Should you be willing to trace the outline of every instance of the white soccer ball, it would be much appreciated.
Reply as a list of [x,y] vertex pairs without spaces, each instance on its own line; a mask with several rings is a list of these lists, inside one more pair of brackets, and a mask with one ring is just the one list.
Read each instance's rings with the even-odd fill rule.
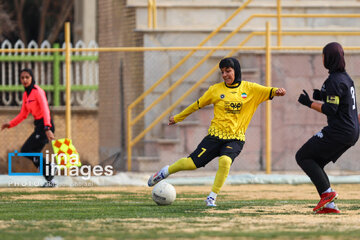
[[170,184],[165,181],[162,181],[155,185],[155,186],[152,191],[152,199],[159,205],[169,205],[173,203],[175,201],[176,197],[176,191],[174,187]]

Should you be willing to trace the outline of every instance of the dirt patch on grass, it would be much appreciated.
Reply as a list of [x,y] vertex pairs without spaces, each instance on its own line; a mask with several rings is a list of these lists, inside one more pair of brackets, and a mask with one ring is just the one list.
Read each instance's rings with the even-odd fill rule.
[[[181,236],[182,233],[200,235],[195,239],[205,239],[204,233],[212,232],[216,234],[210,239],[227,239],[227,237],[219,238],[219,233],[225,233],[238,239],[243,239],[244,233],[254,237],[258,233],[273,233],[304,232],[306,236],[310,232],[317,238],[317,232],[335,232],[341,234],[360,230],[360,201],[359,184],[348,184],[334,185],[333,187],[339,194],[339,198],[336,202],[342,214],[318,215],[312,213],[312,208],[317,204],[319,197],[314,186],[310,184],[296,185],[225,185],[217,200],[218,207],[214,208],[199,207],[199,201],[202,205],[212,186],[175,186],[178,195],[183,196],[177,199],[175,203],[181,202],[182,208],[175,205],[159,207],[150,204],[152,187],[103,187],[42,189],[38,188],[4,188],[0,189],[3,199],[20,200],[67,200],[106,199],[120,199],[128,193],[142,196],[138,200],[142,209],[152,209],[149,211],[164,211],[162,217],[145,216],[147,217],[136,217],[135,211],[128,215],[121,217],[115,216],[111,219],[107,214],[103,218],[64,220],[51,220],[51,224],[56,224],[58,231],[67,231],[71,227],[72,232],[80,232],[84,229],[91,229],[91,231],[103,231],[109,229],[116,233],[123,232],[135,237],[142,233],[161,232],[161,236]],[[36,228],[48,224],[48,220],[10,220],[8,221],[0,221],[1,229],[19,229],[23,226],[30,226]],[[172,216],[178,208],[186,214],[177,217]],[[187,217],[186,213],[190,211],[198,213],[193,217]],[[286,239],[293,238],[293,234],[287,238],[280,236],[270,237],[276,239]],[[320,239],[336,239],[339,235],[332,238],[326,235]],[[242,201],[242,203],[232,205],[228,204],[237,201]],[[88,238],[74,237],[70,239],[90,239]],[[196,205],[195,211],[191,206],[195,201]],[[133,203],[128,206],[135,209]],[[293,239],[307,239],[305,237],[295,238]],[[129,201],[130,197],[120,203]],[[352,235],[346,239],[354,239]],[[146,198],[146,205],[142,199]],[[189,204],[189,208],[182,207]],[[6,194],[13,192],[17,194]],[[229,236],[228,239],[235,239]],[[167,237],[163,239],[173,239]]]
[[147,190],[151,192],[151,188],[138,186],[114,186],[112,187],[66,187],[46,188],[35,187],[33,188],[0,188],[0,192],[25,192],[23,191],[30,192],[37,192],[58,191],[62,191],[87,192],[92,192],[96,191],[97,192],[101,191],[106,192],[117,192],[121,191],[132,192],[145,191]]
[[[314,186],[310,184],[293,185],[283,184],[245,184],[243,185],[225,185],[218,197],[220,199],[223,197],[230,200],[252,200],[256,199],[301,200],[318,200],[319,197]],[[46,192],[66,191],[73,192],[81,192],[90,196],[95,196],[98,198],[106,198],[116,196],[117,193],[128,192],[138,194],[151,194],[152,188],[137,186],[116,186],[112,187],[90,187],[68,188],[62,187],[49,189],[37,188],[0,188],[0,192],[39,192],[43,193],[38,196],[35,194],[29,195],[29,197],[46,197],[45,200],[54,196],[53,193],[46,196]],[[339,195],[340,199],[360,199],[360,191],[358,191],[360,185],[356,184],[341,184],[332,186]],[[173,186],[176,188],[177,194],[203,194],[205,198],[211,190],[211,186]],[[106,192],[105,194],[97,193],[91,194],[91,192]],[[109,193],[113,193],[115,195],[107,194]],[[25,198],[27,196],[21,196]]]
[[[293,185],[283,184],[247,184],[243,185],[227,185],[223,187],[218,197],[221,198],[226,196],[227,199],[237,200],[271,199],[278,200],[284,199],[285,200],[318,200],[319,196],[314,186],[310,184]],[[360,191],[358,191],[360,185],[356,184],[341,184],[337,185],[332,186],[339,195],[339,199],[360,199]],[[211,190],[211,186],[175,186],[176,190],[178,194],[184,193],[193,194],[199,194],[203,193],[205,197]]]
[[63,199],[70,200],[79,200],[79,199],[83,200],[95,198],[98,199],[110,199],[120,196],[117,194],[92,194],[80,195],[76,195],[66,194],[68,195],[64,196],[61,194],[57,195],[55,194],[34,194],[30,195],[22,195],[10,196],[9,199],[14,200],[59,200]]

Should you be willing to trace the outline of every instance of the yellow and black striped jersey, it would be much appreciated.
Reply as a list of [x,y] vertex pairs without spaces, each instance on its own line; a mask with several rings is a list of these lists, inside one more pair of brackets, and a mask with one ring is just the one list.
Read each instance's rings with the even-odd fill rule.
[[275,96],[275,92],[278,88],[265,87],[256,83],[244,81],[241,81],[240,85],[235,87],[227,86],[224,82],[212,85],[199,99],[174,117],[175,122],[183,121],[188,115],[207,105],[214,104],[214,117],[211,122],[208,132],[208,134],[222,139],[236,139],[245,141],[245,133],[253,115],[255,112],[259,104],[266,100],[271,99]]

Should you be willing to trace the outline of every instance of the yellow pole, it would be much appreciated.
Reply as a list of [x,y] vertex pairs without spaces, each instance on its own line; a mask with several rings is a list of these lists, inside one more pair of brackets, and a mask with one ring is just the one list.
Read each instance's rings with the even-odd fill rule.
[[[130,127],[128,127],[128,130],[127,137],[128,135],[127,144],[128,142],[127,147],[127,167],[128,171],[131,171],[132,165],[132,160],[131,162],[132,154],[132,128]],[[131,112],[131,108],[128,108],[127,115],[127,125],[128,123],[128,126],[131,121],[131,117],[132,113]]]
[[[267,101],[266,104],[266,127],[265,125],[266,131],[266,174],[270,174],[271,172],[271,161],[272,163],[271,156],[271,101]],[[271,39],[270,22],[266,22],[266,86],[269,87],[271,86]]]
[[281,0],[277,0],[277,45],[280,46],[281,46],[282,42],[282,26],[281,9],[282,11],[281,4]]
[[70,42],[70,23],[66,21],[65,26],[65,56],[66,76],[66,108],[65,112],[66,116],[66,136],[67,138],[71,138],[71,100],[70,96],[71,92],[70,71],[71,60],[70,55],[70,47],[71,49]]
[[153,15],[152,13],[153,19],[152,18],[153,22],[152,25],[153,29],[156,29],[157,27],[157,13],[156,0],[153,0],[152,11]]
[[[143,138],[147,132],[148,132],[157,124],[177,106],[192,92],[197,88],[212,74],[217,70],[218,70],[218,65],[216,65],[209,71],[199,80],[189,89],[176,101],[159,116],[144,130],[132,140],[131,145],[132,146],[134,145]],[[237,46],[241,46],[248,42],[252,37],[252,36],[256,35],[255,32],[248,34],[248,36]],[[223,57],[229,57],[233,55],[238,50],[233,50],[225,56]],[[262,47],[262,50],[265,50],[265,47]]]
[[154,0],[148,0],[148,28],[152,28],[152,1]]
[[[128,111],[136,106],[137,102],[138,103],[154,89],[165,79],[169,76],[177,69],[188,59],[197,51],[193,50],[185,56],[182,60],[169,70],[169,72],[167,73],[162,77],[147,90],[143,93],[133,102],[128,106]],[[241,11],[253,0],[248,0],[240,7],[230,16],[218,27],[205,38],[198,46],[199,47],[204,45],[208,40],[214,36],[229,22]],[[129,147],[130,145],[130,149],[136,142],[136,140],[135,140],[131,142],[128,142],[128,160],[129,161],[131,166],[131,149],[129,152]],[[131,121],[131,116],[128,120],[128,132],[131,132],[130,128],[131,128],[135,121]],[[152,0],[148,0],[148,17],[152,15],[149,13],[150,5]],[[150,29],[150,20],[152,19],[148,18],[148,25]],[[251,17],[246,21],[250,21],[252,19]],[[247,22],[240,26],[243,27]],[[132,49],[135,50],[139,48],[137,48]],[[131,137],[130,140],[127,141],[131,141]],[[240,30],[239,27],[238,30]],[[107,49],[110,50],[110,48]]]

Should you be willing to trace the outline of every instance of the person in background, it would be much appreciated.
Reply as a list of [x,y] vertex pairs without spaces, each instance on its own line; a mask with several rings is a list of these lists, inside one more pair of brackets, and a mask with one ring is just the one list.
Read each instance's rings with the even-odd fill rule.
[[208,133],[193,152],[187,157],[182,158],[171,165],[163,167],[160,171],[149,177],[148,186],[153,186],[170,175],[180,171],[197,169],[206,165],[214,158],[219,157],[219,165],[211,191],[206,200],[206,205],[214,208],[216,199],[229,173],[230,167],[235,159],[240,153],[245,143],[245,132],[259,104],[276,96],[285,96],[286,90],[282,88],[265,87],[255,83],[243,81],[241,77],[241,69],[238,60],[234,58],[224,58],[219,62],[219,67],[224,81],[213,85],[196,101],[179,114],[170,117],[168,125],[173,125],[184,120],[188,116],[194,112],[210,104],[214,104],[214,117],[208,130]]
[[[21,83],[24,87],[25,91],[22,98],[22,105],[20,113],[15,118],[1,126],[1,130],[14,127],[26,119],[29,113],[33,114],[35,127],[33,132],[23,145],[20,151],[23,153],[40,153],[46,144],[50,141],[54,140],[54,125],[50,115],[50,112],[45,92],[36,84],[32,70],[25,68],[20,71],[20,79]],[[54,176],[54,172],[50,169],[53,165],[45,163],[45,158],[43,158],[43,174],[46,180],[46,181],[43,187],[55,187],[56,185],[53,180]],[[40,165],[40,161],[38,157],[28,157],[38,169]]]
[[323,63],[325,68],[328,69],[329,74],[327,78],[320,89],[315,89],[313,95],[313,99],[322,102],[315,102],[311,100],[308,94],[304,89],[298,100],[302,104],[316,111],[326,115],[328,125],[309,139],[297,152],[295,157],[298,164],[309,177],[315,186],[320,196],[320,200],[313,210],[317,214],[336,213],[341,213],[334,202],[338,195],[331,187],[329,179],[323,168],[330,162],[336,162],[341,155],[357,142],[359,135],[359,123],[354,82],[345,70],[345,65],[344,52],[342,47],[338,42],[333,42],[326,45],[323,49]]

